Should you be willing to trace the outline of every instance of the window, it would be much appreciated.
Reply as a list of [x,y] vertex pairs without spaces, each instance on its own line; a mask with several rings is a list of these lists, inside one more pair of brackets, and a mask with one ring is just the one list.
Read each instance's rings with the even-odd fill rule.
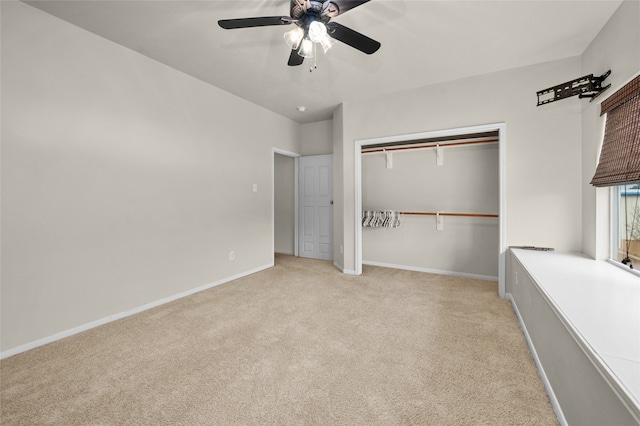
[[634,261],[640,266],[640,176],[640,74],[601,103],[601,115],[607,114],[602,149],[596,171],[591,184],[598,187],[612,187],[612,249],[611,258],[633,268]]
[[607,114],[603,144],[597,168],[591,184],[598,187],[602,187],[618,185],[625,185],[631,183],[640,183],[640,74],[603,102],[601,106],[601,115]]
[[612,224],[612,249],[611,258],[633,268],[634,266],[640,269],[640,184],[630,184],[617,186],[612,188],[613,193]]

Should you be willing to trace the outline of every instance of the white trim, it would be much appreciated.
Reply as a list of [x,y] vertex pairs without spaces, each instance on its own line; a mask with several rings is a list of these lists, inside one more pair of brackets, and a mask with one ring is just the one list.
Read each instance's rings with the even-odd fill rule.
[[294,158],[294,256],[299,257],[299,240],[298,236],[299,220],[299,193],[298,195],[299,187],[299,166],[300,156]]
[[610,198],[610,221],[609,228],[610,244],[608,256],[605,261],[628,272],[637,276],[640,276],[640,271],[633,269],[623,264],[616,259],[619,247],[619,243],[622,239],[620,233],[620,186],[613,186],[609,188]]
[[[610,216],[609,229],[609,250],[606,259],[611,260],[617,255],[620,229],[619,216],[619,190],[616,185],[609,188],[609,212]],[[615,221],[615,229],[612,229]],[[599,152],[598,157],[599,159],[600,154]]]
[[112,315],[55,334],[5,351],[0,353],[0,360],[62,339],[117,320],[154,308],[197,293],[238,279],[256,273],[274,266],[274,263],[270,263],[208,284],[189,290],[140,306],[136,308]]
[[637,269],[632,269],[625,265],[613,259],[609,258],[610,259],[606,259],[607,262],[612,264],[617,267],[622,269],[630,273],[640,277],[640,271],[636,270]]
[[343,266],[337,262],[333,262],[333,266],[335,266],[338,270],[344,274],[351,275],[356,275],[356,271],[355,271],[352,269],[344,269],[344,266]]
[[334,267],[335,267],[343,273],[346,274],[352,275],[356,275],[355,271],[353,270],[349,270],[344,268],[344,266],[336,262],[333,263]]
[[498,280],[500,297],[505,297],[505,252],[507,248],[506,237],[506,122],[490,124],[417,133],[359,140],[355,140],[355,205],[354,218],[355,240],[355,274],[359,276],[362,272],[362,234],[360,213],[362,209],[362,194],[361,151],[363,146],[377,144],[433,138],[497,131],[499,135],[499,235],[499,272]]
[[273,153],[281,154],[282,155],[291,157],[295,158],[300,157],[303,155],[290,151],[284,150],[279,148],[273,147],[272,150]]
[[272,192],[272,196],[271,200],[272,208],[272,219],[271,223],[272,233],[272,244],[273,262],[275,262],[275,181],[275,154],[278,154],[294,158],[294,250],[293,255],[297,257],[298,255],[298,165],[301,155],[293,152],[273,147],[272,148],[271,162],[272,166],[271,172]]
[[474,274],[460,272],[426,268],[403,265],[385,263],[365,260],[362,264],[381,267],[405,270],[435,274],[451,276],[497,282],[499,281],[499,277]]
[[280,250],[276,249],[275,248],[274,253],[278,254],[289,255],[294,256],[295,255],[293,251],[285,250]]
[[533,358],[542,382],[549,397],[552,407],[561,426],[565,426],[568,425],[563,413],[562,409],[545,372],[529,334],[518,309],[515,301],[510,293],[507,293],[503,296],[510,301],[513,309],[530,351]]
[[506,188],[507,174],[506,169],[507,159],[507,155],[506,151],[507,147],[506,139],[507,135],[506,123],[499,123],[495,125],[499,133],[499,223],[499,287],[499,297],[505,297],[506,289],[505,276],[506,270],[506,266],[505,262],[507,246],[506,230],[507,216],[506,195],[507,193]]
[[355,275],[362,275],[362,269],[362,203],[362,147],[375,143],[370,140],[357,140],[355,144],[355,189],[354,222],[355,242],[354,246],[355,254]]

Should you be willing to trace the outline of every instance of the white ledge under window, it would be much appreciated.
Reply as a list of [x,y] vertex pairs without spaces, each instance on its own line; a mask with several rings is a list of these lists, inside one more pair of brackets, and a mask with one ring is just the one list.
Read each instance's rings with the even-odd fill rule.
[[631,268],[627,265],[623,264],[620,262],[612,259],[608,259],[607,262],[611,263],[613,265],[626,271],[631,274],[636,275],[634,276],[640,277],[640,271]]
[[636,413],[640,413],[640,277],[605,261],[596,261],[579,254],[512,249],[512,253],[535,282],[540,292],[573,335],[576,340],[588,354],[594,364],[599,363],[598,369],[609,377],[610,381],[617,387],[629,408]]

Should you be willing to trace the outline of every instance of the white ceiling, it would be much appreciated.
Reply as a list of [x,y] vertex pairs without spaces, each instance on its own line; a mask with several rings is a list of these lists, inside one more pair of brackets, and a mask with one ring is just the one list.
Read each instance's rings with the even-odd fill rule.
[[[286,66],[290,51],[283,39],[283,33],[292,27],[285,26],[224,30],[217,25],[218,19],[285,15],[289,14],[289,0],[183,1],[47,0],[26,2],[74,24],[282,115],[302,123],[329,119],[334,109],[345,100],[364,99],[374,94],[389,93],[496,71],[574,56],[581,55],[620,4],[621,0],[522,1],[373,0],[336,18],[334,20],[381,42],[382,48],[371,56],[338,42],[326,55],[319,50],[316,70],[310,72],[311,59],[298,67]],[[307,107],[305,114],[295,110],[300,104]]]

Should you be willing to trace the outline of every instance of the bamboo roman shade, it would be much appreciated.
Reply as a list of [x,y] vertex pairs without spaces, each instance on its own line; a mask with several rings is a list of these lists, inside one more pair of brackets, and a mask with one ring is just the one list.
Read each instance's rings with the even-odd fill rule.
[[601,115],[607,114],[603,144],[598,165],[591,184],[598,187],[612,186],[633,183],[640,183],[640,76],[638,76],[601,103]]

